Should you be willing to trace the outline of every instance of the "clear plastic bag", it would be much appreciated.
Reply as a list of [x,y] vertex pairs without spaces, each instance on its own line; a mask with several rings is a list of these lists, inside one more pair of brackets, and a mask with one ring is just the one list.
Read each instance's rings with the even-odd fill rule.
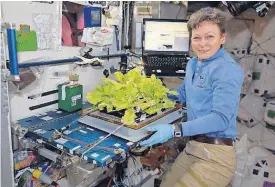
[[86,45],[89,46],[100,46],[98,47],[108,46],[113,44],[113,39],[114,29],[110,27],[94,27],[92,28],[86,28],[83,30],[83,34],[81,42],[88,44]]

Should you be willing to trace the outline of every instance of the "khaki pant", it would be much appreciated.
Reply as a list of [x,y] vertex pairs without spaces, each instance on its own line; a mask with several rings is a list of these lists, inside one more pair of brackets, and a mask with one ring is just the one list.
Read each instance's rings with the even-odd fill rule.
[[186,146],[185,150],[179,155],[168,172],[165,175],[162,181],[161,187],[224,187],[228,185],[233,177],[236,165],[236,157],[235,148],[232,146],[221,145],[217,145],[202,143],[194,141],[190,141]]

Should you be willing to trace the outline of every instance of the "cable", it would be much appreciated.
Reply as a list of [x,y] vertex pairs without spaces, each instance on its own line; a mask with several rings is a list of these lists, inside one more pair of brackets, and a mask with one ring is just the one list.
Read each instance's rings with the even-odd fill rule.
[[178,16],[182,8],[181,4],[180,6],[179,4],[180,7],[178,12],[176,16],[176,19],[178,19]]
[[132,43],[132,28],[133,30],[132,26],[134,11],[135,2],[133,1],[132,0],[129,4],[129,26],[128,41],[129,39],[128,45],[130,45],[131,47]]
[[114,176],[110,177],[110,179],[107,185],[107,187],[110,187],[113,177]]
[[[248,55],[252,55],[250,53],[252,51],[258,47],[264,52],[264,54],[256,53],[255,56],[260,55],[267,55],[267,54],[271,56],[273,55],[270,54],[265,52],[265,49],[264,51],[261,45],[269,41],[274,38],[275,38],[275,35],[272,36],[260,43],[256,41],[253,37],[253,35],[255,28],[255,24],[252,31],[251,28],[250,30],[248,23],[244,20],[246,19],[242,14],[241,17],[243,20],[247,28],[250,32],[251,34],[251,38],[252,42],[251,42],[249,47],[248,45],[248,49],[249,53],[248,53],[243,56],[240,58],[238,59],[240,60]],[[251,47],[252,43],[253,44],[254,41],[257,45],[252,48]],[[271,62],[273,61],[270,61],[272,66],[275,68],[275,65]],[[254,21],[255,23],[255,20]]]
[[[127,167],[125,167],[124,172],[124,174],[122,173],[121,172],[119,176],[115,175],[113,177],[113,181],[115,185],[115,186],[119,187],[123,186],[124,187],[140,187],[142,182],[143,174],[143,168],[141,164],[135,156],[129,155],[129,156],[126,162],[127,162]],[[119,181],[117,180],[118,178],[119,180]]]
[[124,122],[123,124],[119,126],[114,130],[107,135],[101,139],[93,143],[88,145],[89,147],[87,150],[82,153],[81,157],[83,160],[84,155],[92,149],[94,148],[99,144],[105,140],[118,130],[125,125]]
[[138,54],[134,52],[133,53],[132,51],[130,56],[133,56],[137,58],[141,58],[143,56],[140,54]]

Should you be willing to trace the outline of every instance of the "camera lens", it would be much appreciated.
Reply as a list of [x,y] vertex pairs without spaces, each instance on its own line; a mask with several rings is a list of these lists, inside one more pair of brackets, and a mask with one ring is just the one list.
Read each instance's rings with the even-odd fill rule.
[[259,12],[258,11],[258,16],[261,17],[265,17],[267,14],[268,10],[269,9],[265,8],[264,9]]
[[248,9],[253,7],[257,2],[241,1],[239,2],[235,1],[237,2],[232,2],[226,1],[229,12],[234,16],[236,16],[240,15],[240,14]]

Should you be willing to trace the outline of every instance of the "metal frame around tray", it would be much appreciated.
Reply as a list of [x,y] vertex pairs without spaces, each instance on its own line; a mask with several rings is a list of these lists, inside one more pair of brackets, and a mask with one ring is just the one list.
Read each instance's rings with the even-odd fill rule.
[[89,115],[87,115],[78,120],[80,121],[79,122],[93,128],[95,128],[108,133],[112,133],[114,135],[126,140],[133,142],[137,142],[145,138],[149,135],[147,130],[146,129],[147,126],[149,126],[157,124],[168,123],[172,123],[180,119],[185,115],[182,114],[186,111],[179,106],[181,105],[176,105],[178,106],[166,112],[165,114],[165,112],[161,115],[157,115],[157,117],[153,119],[155,119],[156,120],[147,121],[147,125],[143,124],[137,129],[130,128],[126,125],[119,128],[119,130],[115,131],[116,128],[122,124],[121,122],[117,123],[117,121],[114,121],[109,119],[105,120],[105,118],[96,116],[96,117]]
[[[124,125],[129,128],[134,129],[136,130],[148,125],[157,120],[177,110],[181,108],[182,106],[178,104],[176,104],[175,107],[171,108],[169,108],[163,112],[160,112],[160,113],[142,121],[139,123],[131,125]],[[103,120],[107,122],[113,123],[118,125],[122,125],[121,118],[117,117],[113,115],[107,114],[109,113],[105,113],[98,111],[96,111],[88,114],[89,116]]]

